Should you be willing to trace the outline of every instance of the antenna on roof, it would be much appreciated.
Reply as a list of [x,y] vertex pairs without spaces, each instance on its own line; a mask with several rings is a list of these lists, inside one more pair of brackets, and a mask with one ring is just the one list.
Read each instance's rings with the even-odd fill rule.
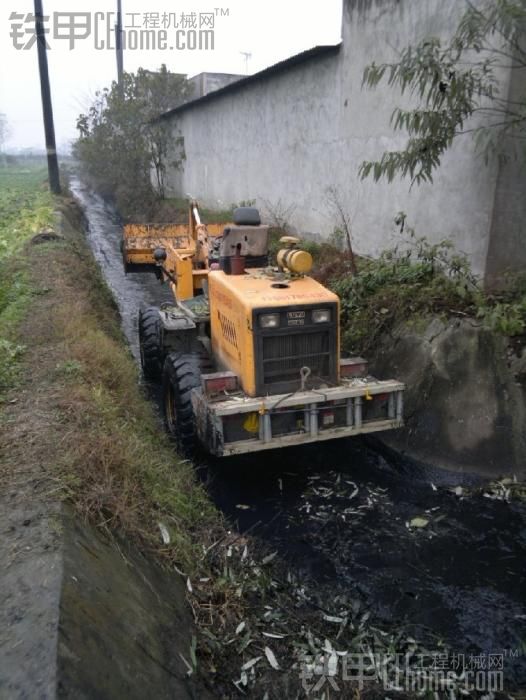
[[245,64],[245,74],[248,75],[248,65],[249,61],[252,57],[252,53],[248,52],[240,51],[241,55],[244,56]]

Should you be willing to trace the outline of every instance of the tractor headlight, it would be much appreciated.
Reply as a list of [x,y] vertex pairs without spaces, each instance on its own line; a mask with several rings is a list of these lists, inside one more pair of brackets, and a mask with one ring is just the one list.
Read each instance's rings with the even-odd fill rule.
[[280,318],[279,313],[274,313],[272,314],[264,314],[259,317],[259,323],[262,328],[275,328],[279,326]]
[[317,309],[312,312],[312,323],[327,323],[331,321],[331,309]]

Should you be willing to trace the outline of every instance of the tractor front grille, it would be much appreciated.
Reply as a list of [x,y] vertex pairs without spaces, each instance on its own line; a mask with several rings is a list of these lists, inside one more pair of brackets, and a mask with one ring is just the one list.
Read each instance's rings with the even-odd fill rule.
[[263,338],[263,376],[265,385],[270,385],[277,382],[299,380],[300,369],[304,366],[308,366],[311,370],[311,374],[328,379],[330,370],[330,340],[329,331],[319,333],[311,333],[303,335],[287,335]]
[[307,382],[309,389],[325,384],[331,385],[337,383],[336,352],[336,329],[333,325],[322,328],[302,327],[298,329],[289,329],[278,332],[261,334],[256,340],[256,382],[258,395],[296,391],[301,386],[300,369],[308,366],[311,372]]

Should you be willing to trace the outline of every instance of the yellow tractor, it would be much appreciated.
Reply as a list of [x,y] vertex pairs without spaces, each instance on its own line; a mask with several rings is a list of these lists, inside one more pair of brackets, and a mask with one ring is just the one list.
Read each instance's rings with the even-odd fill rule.
[[125,225],[123,232],[123,261],[126,272],[152,271],[172,289],[173,301],[141,310],[138,323],[142,368],[146,379],[161,381],[166,425],[183,452],[190,453],[199,445],[218,457],[309,443],[402,427],[404,384],[394,380],[381,381],[368,375],[367,362],[360,357],[340,358],[339,297],[307,275],[313,263],[310,254],[300,248],[298,238],[282,237],[276,268],[268,265],[269,226],[262,225],[257,209],[242,206],[234,211],[232,224],[202,224],[196,201],[190,201],[188,225],[173,224]]

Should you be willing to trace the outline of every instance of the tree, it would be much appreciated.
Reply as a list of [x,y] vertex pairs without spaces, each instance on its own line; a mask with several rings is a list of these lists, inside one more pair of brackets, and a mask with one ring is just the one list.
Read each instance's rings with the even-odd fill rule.
[[158,119],[159,115],[168,111],[193,95],[193,89],[189,82],[181,75],[170,73],[164,64],[158,72],[138,71],[139,91],[148,95],[147,118],[145,125],[145,132],[151,163],[155,172],[157,193],[163,199],[165,195],[165,176],[169,155],[172,154],[172,160],[169,164],[176,169],[180,166],[184,157],[183,138],[174,136],[171,124],[164,120]]
[[468,0],[468,6],[451,40],[444,42],[437,38],[428,38],[403,50],[397,62],[368,66],[364,72],[363,85],[373,89],[385,78],[389,86],[398,87],[402,94],[407,93],[420,104],[414,109],[395,108],[390,120],[395,130],[405,131],[409,137],[405,150],[385,152],[379,161],[364,161],[359,169],[362,178],[372,175],[376,181],[385,176],[390,183],[396,175],[409,176],[412,182],[432,181],[432,173],[438,167],[445,152],[461,134],[474,134],[477,147],[484,150],[486,158],[505,141],[522,147],[526,142],[526,93],[511,101],[501,93],[499,73],[504,70],[526,77],[526,46],[524,30],[526,26],[526,0],[486,0],[477,8]]
[[0,153],[3,152],[6,141],[9,139],[11,132],[7,119],[7,117],[4,113],[0,113]]
[[347,253],[349,260],[349,267],[352,275],[357,275],[358,273],[352,240],[352,219],[349,213],[346,209],[343,203],[343,199],[339,190],[336,186],[332,186],[326,189],[327,202],[333,214],[336,218],[337,224],[335,231],[341,231],[345,240],[347,248]]
[[[181,138],[173,136],[172,129],[166,121],[157,119],[159,115],[180,103],[189,95],[190,89],[187,81],[182,75],[170,73],[163,64],[159,72],[151,72],[140,68],[136,74],[124,72],[122,83],[113,82],[111,87],[96,93],[94,101],[87,113],[79,116],[77,125],[80,135],[74,147],[74,154],[82,163],[86,171],[103,194],[113,196],[124,214],[135,215],[148,208],[154,198],[165,197],[165,176],[167,164],[179,167],[184,157]],[[152,170],[155,175],[153,186],[150,175]]]

